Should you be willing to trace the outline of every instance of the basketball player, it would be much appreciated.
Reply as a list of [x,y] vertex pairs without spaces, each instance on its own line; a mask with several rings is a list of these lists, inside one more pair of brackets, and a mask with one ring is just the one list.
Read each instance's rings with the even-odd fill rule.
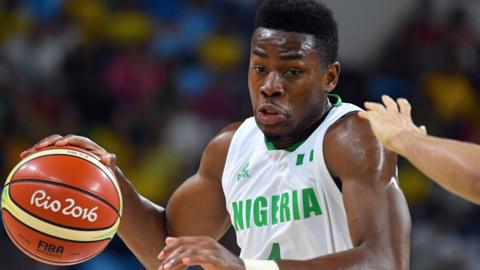
[[[252,36],[248,83],[254,115],[241,123],[228,126],[209,142],[204,151],[198,171],[175,191],[165,209],[150,202],[137,193],[125,176],[115,164],[115,156],[85,137],[53,135],[40,142],[31,149],[23,153],[22,157],[50,145],[72,145],[84,148],[99,156],[103,162],[112,168],[121,184],[125,204],[119,235],[147,269],[183,269],[190,265],[199,265],[209,270],[226,269],[408,269],[410,248],[410,217],[404,197],[395,180],[396,154],[385,149],[375,137],[368,122],[357,117],[358,107],[341,101],[339,97],[328,94],[335,88],[339,78],[340,66],[337,60],[337,27],[330,10],[315,0],[267,0],[258,9],[255,31]],[[231,225],[235,228],[241,253],[239,258],[216,242]]]
[[462,142],[430,136],[427,136],[425,127],[416,127],[411,118],[411,107],[406,99],[400,98],[396,102],[388,96],[382,96],[383,104],[368,102],[364,103],[368,111],[359,113],[359,116],[369,120],[374,133],[383,144],[387,148],[403,156],[421,171],[434,181],[449,191],[458,195],[474,203],[480,204],[480,146],[470,143]]

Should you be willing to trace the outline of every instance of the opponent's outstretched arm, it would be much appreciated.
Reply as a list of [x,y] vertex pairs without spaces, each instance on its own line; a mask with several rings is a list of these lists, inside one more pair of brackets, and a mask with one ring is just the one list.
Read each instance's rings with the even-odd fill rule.
[[426,128],[415,126],[411,118],[411,107],[406,99],[400,98],[396,102],[387,96],[382,96],[383,104],[368,102],[364,104],[368,111],[359,113],[360,117],[368,119],[376,136],[381,140],[385,147],[403,156],[427,176],[449,191],[475,203],[480,204],[480,146],[474,144],[430,136],[426,136]]
[[190,235],[202,235],[217,240],[222,236],[229,227],[230,223],[225,206],[225,201],[221,185],[221,178],[230,140],[239,124],[234,124],[221,131],[208,145],[204,151],[198,172],[182,184],[174,193],[165,209],[153,203],[140,195],[129,181],[115,164],[116,157],[89,139],[84,137],[70,135],[63,137],[59,135],[53,135],[46,138],[21,154],[21,158],[49,146],[62,146],[69,145],[79,147],[89,151],[99,157],[103,163],[111,168],[115,173],[121,187],[124,203],[124,209],[118,233],[129,248],[147,269],[157,269],[161,262],[157,257],[160,251],[164,248],[167,236]]

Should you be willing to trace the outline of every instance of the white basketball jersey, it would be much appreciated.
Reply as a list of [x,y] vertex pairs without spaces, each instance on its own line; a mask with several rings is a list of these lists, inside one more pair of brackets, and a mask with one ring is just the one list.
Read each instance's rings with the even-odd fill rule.
[[267,143],[263,134],[252,117],[244,121],[234,135],[230,145],[222,179],[222,184],[231,221],[235,229],[238,243],[241,249],[240,257],[247,259],[289,259],[304,260],[352,248],[342,195],[326,167],[323,152],[323,139],[328,128],[340,118],[349,112],[362,110],[357,106],[345,103],[337,107],[333,107],[318,128],[302,143],[296,149],[282,150],[272,149],[271,144]]

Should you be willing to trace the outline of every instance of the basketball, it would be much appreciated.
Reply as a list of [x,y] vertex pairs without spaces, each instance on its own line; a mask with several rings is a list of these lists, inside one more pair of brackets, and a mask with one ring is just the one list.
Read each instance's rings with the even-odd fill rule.
[[98,158],[84,150],[72,147],[48,148],[30,155],[21,160],[9,174],[2,192],[1,205],[3,224],[11,240],[24,253],[34,259],[41,262],[54,265],[70,265],[80,263],[92,258],[104,250],[115,234],[118,228],[122,211],[122,198],[118,183],[112,171],[100,162]]

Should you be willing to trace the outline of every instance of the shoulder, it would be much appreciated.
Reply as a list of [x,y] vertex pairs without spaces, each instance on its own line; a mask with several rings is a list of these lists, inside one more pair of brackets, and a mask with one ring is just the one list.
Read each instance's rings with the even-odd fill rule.
[[220,179],[223,172],[223,168],[225,164],[229,148],[234,135],[240,126],[242,122],[236,122],[227,126],[218,132],[207,145],[204,151],[200,164],[199,173],[209,176],[213,179]]
[[330,126],[325,135],[325,141],[331,142],[330,141],[343,144],[343,143],[352,144],[351,138],[361,138],[368,139],[368,142],[376,141],[372,130],[368,121],[363,119],[359,117],[356,111],[353,111],[348,113],[343,116]]
[[324,142],[324,153],[327,166],[333,176],[341,178],[350,177],[356,177],[352,174],[365,175],[383,174],[383,171],[388,171],[387,174],[394,174],[396,163],[396,154],[385,149],[381,143],[375,136],[370,126],[369,122],[359,117],[355,111],[347,114],[335,122],[326,132]]
[[223,152],[227,152],[234,135],[242,123],[240,122],[236,122],[228,125],[218,132],[207,145],[206,150],[214,151],[219,153]]

